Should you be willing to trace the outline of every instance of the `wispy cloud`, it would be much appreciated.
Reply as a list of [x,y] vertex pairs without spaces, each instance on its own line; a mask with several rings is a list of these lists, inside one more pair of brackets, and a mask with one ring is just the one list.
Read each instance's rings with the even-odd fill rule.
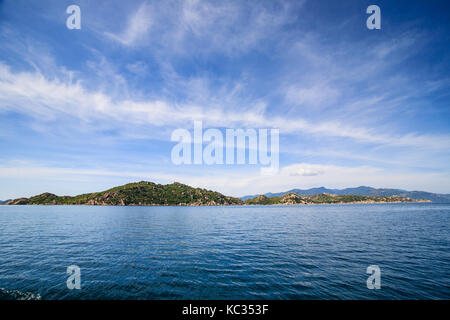
[[269,117],[265,114],[264,109],[252,108],[238,112],[234,109],[229,109],[227,105],[215,105],[213,110],[210,105],[197,105],[196,101],[180,104],[160,99],[148,101],[120,100],[114,99],[103,92],[86,90],[81,83],[58,79],[46,79],[40,72],[28,72],[14,73],[5,64],[0,64],[0,110],[18,112],[45,121],[55,120],[67,116],[87,122],[98,121],[107,126],[119,126],[147,125],[162,127],[190,126],[193,120],[204,120],[208,126],[225,127],[270,127],[281,128],[284,134],[306,133],[322,136],[349,138],[357,141],[382,145],[416,147],[438,150],[446,148],[450,145],[450,137],[446,135],[436,135],[412,133],[404,134],[386,134],[362,127],[354,127],[335,121],[320,121],[312,122],[302,118]]
[[[442,41],[448,34],[446,21],[440,31],[435,28],[441,15],[419,17],[421,27],[399,16],[394,21],[384,16],[385,28],[380,32],[367,32],[364,22],[365,13],[356,2],[348,2],[349,10],[334,12],[331,17],[329,5],[314,1],[257,1],[253,3],[234,0],[224,2],[191,0],[111,2],[104,6],[81,0],[83,26],[82,33],[66,30],[60,8],[51,2],[43,9],[18,5],[18,1],[6,1],[0,19],[0,139],[8,152],[1,155],[0,164],[4,169],[16,167],[7,161],[21,157],[33,160],[55,159],[55,163],[22,165],[22,169],[41,168],[45,174],[58,176],[62,182],[64,175],[103,178],[109,183],[148,177],[169,179],[174,176],[184,182],[241,194],[254,185],[253,193],[281,190],[290,187],[322,184],[331,187],[341,184],[372,184],[403,187],[423,185],[430,190],[447,188],[450,153],[450,132],[448,126],[449,51]],[[172,144],[169,140],[171,131],[179,127],[191,130],[193,120],[203,120],[205,127],[256,128],[280,127],[281,172],[272,181],[238,168],[206,167],[189,168],[157,167],[154,163],[138,168],[131,167],[146,157],[153,159],[167,159]],[[111,164],[110,169],[99,170],[86,150],[86,144],[103,145],[102,151],[128,155],[126,161],[104,156],[99,162]],[[396,2],[384,4],[393,8],[403,5]],[[80,162],[86,164],[86,169],[79,169]],[[12,170],[7,179],[19,172]]]
[[145,1],[129,18],[125,30],[117,34],[114,34],[109,32],[105,32],[106,36],[126,46],[133,46],[137,44],[140,39],[148,33],[152,25],[153,19],[151,8]]
[[111,125],[131,125],[135,124],[159,126],[171,126],[190,125],[193,119],[205,121],[209,126],[230,127],[242,126],[253,127],[271,127],[282,128],[283,133],[305,132],[309,134],[349,138],[365,142],[398,146],[422,146],[426,148],[439,149],[450,145],[450,136],[427,135],[411,133],[404,135],[385,135],[366,128],[353,127],[333,121],[328,121],[311,123],[301,118],[266,117],[263,110],[256,111],[252,110],[243,111],[238,114],[233,110],[228,111],[226,106],[218,106],[212,111],[209,105],[198,105],[190,104],[180,105],[162,100],[144,101],[122,100],[116,101],[103,92],[92,92],[83,87],[79,82],[73,83],[56,79],[52,80],[46,79],[41,73],[33,72],[12,73],[6,65],[0,65],[0,77],[1,109],[21,112],[42,120],[49,120],[56,119],[61,116],[70,116],[88,122],[96,120],[100,120]]
[[324,83],[320,84],[315,84],[314,86],[305,88],[306,87],[292,85],[287,88],[286,96],[288,103],[305,107],[324,107],[329,106],[335,103],[337,98],[339,95],[339,91],[329,86]]

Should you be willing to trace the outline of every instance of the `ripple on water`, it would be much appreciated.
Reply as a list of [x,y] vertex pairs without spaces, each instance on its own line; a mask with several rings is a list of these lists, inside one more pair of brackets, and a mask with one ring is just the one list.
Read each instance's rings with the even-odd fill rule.
[[[384,205],[342,205],[270,207],[152,207],[0,206],[0,288],[0,299],[122,299],[450,299],[450,205],[388,204]],[[368,290],[366,268],[373,264],[381,266],[382,290]],[[69,291],[66,286],[68,265],[78,265],[81,269],[82,289]]]

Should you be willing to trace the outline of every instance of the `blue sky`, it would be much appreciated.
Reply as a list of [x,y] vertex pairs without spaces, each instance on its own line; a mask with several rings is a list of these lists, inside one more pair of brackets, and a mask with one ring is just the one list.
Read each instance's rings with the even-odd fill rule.
[[[199,1],[75,1],[43,1],[2,0],[0,4],[0,191],[0,199],[34,195],[47,191],[62,195],[97,191],[132,181],[148,180],[160,183],[182,182],[193,186],[204,187],[236,196],[322,186],[340,188],[364,185],[450,193],[450,6],[448,1]],[[259,165],[173,165],[170,155],[175,142],[170,141],[171,132],[178,128],[192,129],[194,120],[202,120],[206,128],[280,128],[280,170],[275,176],[261,176]],[[81,30],[66,29],[66,8],[73,3],[81,7]],[[371,3],[381,7],[381,30],[368,30],[366,9]]]

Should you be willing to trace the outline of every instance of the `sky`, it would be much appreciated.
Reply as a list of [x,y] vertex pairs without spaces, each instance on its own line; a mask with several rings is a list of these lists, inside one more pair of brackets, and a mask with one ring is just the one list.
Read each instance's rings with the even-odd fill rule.
[[[324,186],[330,188],[366,186],[450,193],[450,3],[446,1],[330,1],[314,0],[184,1],[50,0],[46,1],[0,0],[0,196],[2,200],[50,192],[60,195],[71,195],[102,190],[129,182],[145,180],[164,184],[176,181],[236,196]],[[192,131],[194,121],[202,121],[204,128],[230,128],[279,129],[279,171],[273,175],[261,175],[259,164],[173,164],[170,151],[176,144],[171,138],[172,131],[180,128]],[[381,29],[368,30],[366,8],[373,3],[381,8]],[[68,29],[66,8],[77,4],[81,11],[81,29]]]

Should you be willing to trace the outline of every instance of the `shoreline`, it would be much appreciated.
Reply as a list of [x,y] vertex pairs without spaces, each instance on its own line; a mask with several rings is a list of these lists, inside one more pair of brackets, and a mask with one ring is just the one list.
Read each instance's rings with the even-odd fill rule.
[[298,206],[321,205],[328,205],[363,204],[405,204],[424,203],[428,203],[433,204],[432,200],[418,200],[416,201],[394,201],[390,202],[384,201],[375,202],[369,201],[354,202],[324,203],[288,204],[284,203],[274,204],[224,204],[220,205],[214,204],[215,205],[203,204],[190,204],[176,205],[154,204],[147,204],[143,205],[137,204],[120,205],[106,204],[9,204],[11,205],[4,204],[0,205],[1,206],[68,206],[78,206],[101,207],[240,207],[263,206]]

